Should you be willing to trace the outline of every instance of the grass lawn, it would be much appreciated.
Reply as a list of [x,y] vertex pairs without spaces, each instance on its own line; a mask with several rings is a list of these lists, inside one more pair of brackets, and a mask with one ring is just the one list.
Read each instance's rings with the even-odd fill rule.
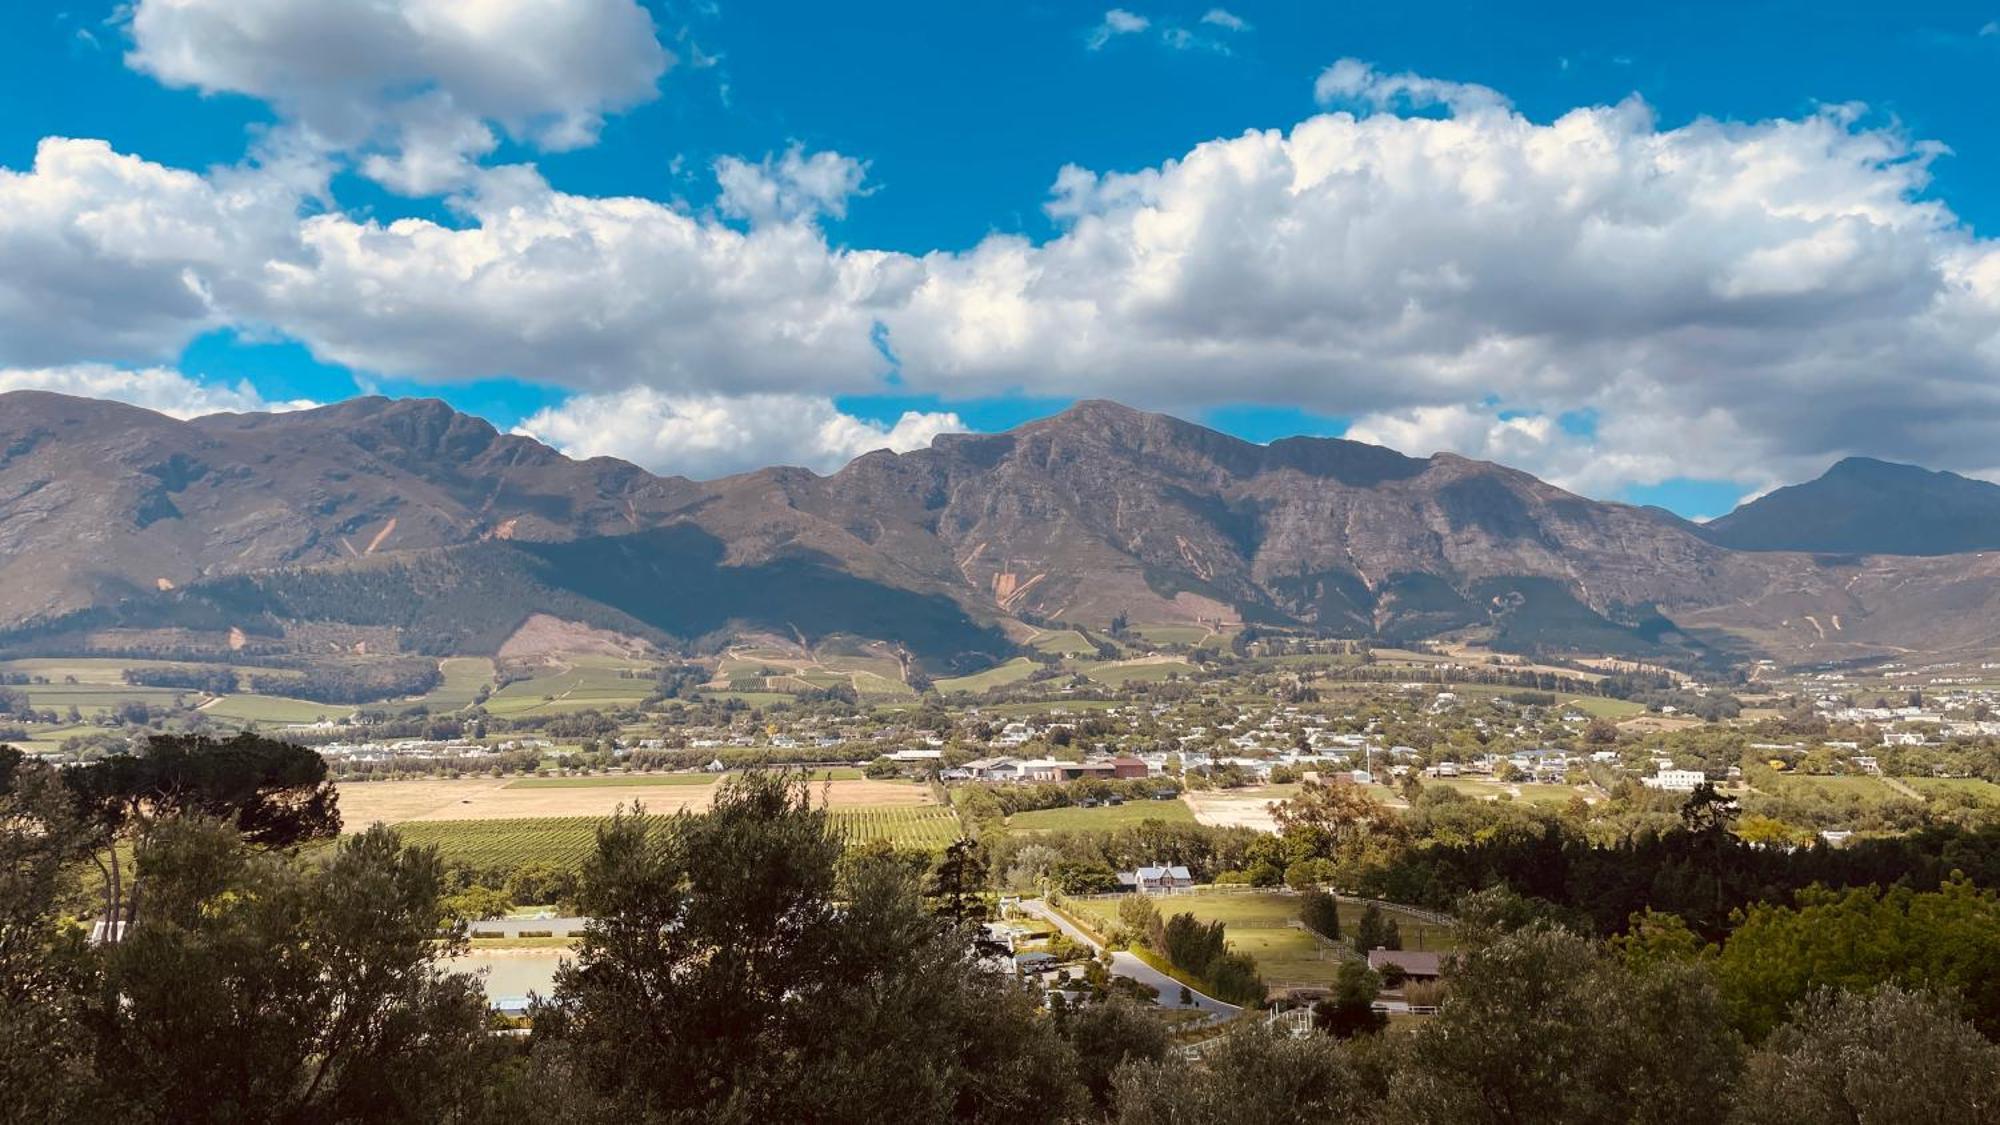
[[1168,801],[1148,800],[1127,802],[1121,805],[1090,808],[1064,807],[1018,813],[1007,820],[1008,833],[1026,833],[1058,831],[1107,830],[1137,825],[1149,819],[1178,823],[1191,823],[1195,820],[1191,810],[1182,800]]
[[[1158,897],[1155,901],[1164,916],[1190,912],[1200,921],[1223,921],[1231,946],[1256,960],[1260,974],[1270,983],[1330,983],[1337,973],[1340,961],[1329,953],[1322,953],[1318,939],[1289,924],[1298,917],[1299,896],[1273,892],[1201,893]],[[1448,931],[1392,909],[1384,912],[1397,923],[1404,949],[1441,950],[1450,948]],[[1073,914],[1088,914],[1100,930],[1116,925],[1118,899],[1071,899],[1066,906]],[[1338,905],[1344,934],[1351,934],[1365,907],[1344,901]]]
[[938,691],[945,693],[962,691],[976,694],[1025,680],[1041,666],[1035,662],[1023,657],[1018,657],[1003,664],[966,676],[936,680],[934,685]]
[[714,774],[648,774],[640,773],[561,777],[530,777],[509,782],[507,789],[628,787],[637,786],[705,786],[713,783],[719,776]]

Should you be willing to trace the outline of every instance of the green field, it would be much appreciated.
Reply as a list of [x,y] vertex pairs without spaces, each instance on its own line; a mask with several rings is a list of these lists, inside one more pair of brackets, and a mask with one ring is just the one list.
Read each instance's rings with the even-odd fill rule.
[[[1164,916],[1187,912],[1203,922],[1223,921],[1232,947],[1256,960],[1261,974],[1269,983],[1331,983],[1341,963],[1333,953],[1323,952],[1318,938],[1290,924],[1298,918],[1298,896],[1272,892],[1238,893],[1201,893],[1160,897],[1154,901]],[[1384,912],[1397,924],[1405,950],[1442,950],[1451,948],[1448,930],[1392,909]],[[1101,930],[1117,925],[1117,898],[1071,899],[1065,908],[1078,915],[1087,915]],[[1365,907],[1344,901],[1338,905],[1343,935],[1351,935]]]
[[1095,645],[1073,630],[1059,630],[1041,633],[1027,642],[1027,646],[1042,652],[1069,655],[1087,654],[1094,655],[1096,651]]
[[901,679],[858,670],[852,674],[853,689],[860,695],[914,696],[914,691]]
[[1775,786],[1778,794],[1797,793],[1808,790],[1817,790],[1820,794],[1837,799],[1855,799],[1867,803],[1908,799],[1876,778],[1868,776],[1821,776],[1797,774],[1776,775]]
[[645,673],[646,666],[614,657],[575,657],[568,668],[511,684],[492,694],[485,707],[495,716],[505,716],[590,709],[607,710],[634,707],[652,693],[654,682],[649,675],[620,675],[624,672]]
[[1967,794],[1983,802],[2000,804],[2000,785],[1981,779],[1957,778],[1903,778],[1904,782],[1927,797],[1954,793]]
[[487,657],[453,657],[439,661],[443,679],[438,687],[423,697],[409,701],[408,706],[426,705],[433,711],[456,711],[471,705],[480,687],[490,684],[496,675],[493,662]]
[[1167,661],[1131,661],[1096,663],[1079,663],[1078,670],[1091,679],[1116,687],[1133,682],[1158,683],[1175,676],[1187,678],[1196,671],[1193,665],[1181,660]]
[[1006,826],[1008,833],[1031,833],[1059,831],[1109,830],[1137,825],[1148,819],[1177,823],[1191,823],[1195,820],[1191,810],[1182,800],[1168,801],[1129,801],[1122,805],[1090,808],[1062,807],[1018,813],[1008,819]]
[[1198,645],[1213,634],[1204,626],[1169,624],[1137,625],[1130,627],[1130,632],[1155,645],[1172,645],[1177,644]]
[[1573,796],[1583,796],[1583,791],[1566,786],[1535,783],[1521,783],[1517,785],[1477,778],[1426,778],[1421,781],[1426,786],[1442,786],[1477,798],[1512,797],[1512,789],[1519,789],[1519,799],[1532,802],[1564,804]]
[[220,697],[200,711],[203,715],[218,721],[269,723],[303,723],[326,719],[336,719],[353,713],[355,709],[352,705],[319,703],[311,701],[248,693]]
[[529,777],[510,782],[505,789],[630,787],[641,786],[703,786],[713,784],[719,776],[714,774],[617,774],[563,777]]
[[782,703],[791,703],[795,697],[786,693],[754,691],[733,691],[707,691],[699,693],[702,699],[718,702],[726,702],[730,700],[738,700],[752,707],[762,707]]
[[[507,867],[535,863],[572,867],[580,865],[594,849],[597,829],[609,818],[596,816],[405,822],[394,826],[407,845],[435,845],[446,862],[463,862],[476,867]],[[864,806],[829,810],[831,825],[852,844],[884,840],[901,849],[940,850],[958,838],[962,831],[956,813],[943,806]]]
[[1003,664],[971,675],[934,681],[935,688],[942,693],[962,692],[980,693],[1026,680],[1031,675],[1042,666],[1026,658],[1016,658]]

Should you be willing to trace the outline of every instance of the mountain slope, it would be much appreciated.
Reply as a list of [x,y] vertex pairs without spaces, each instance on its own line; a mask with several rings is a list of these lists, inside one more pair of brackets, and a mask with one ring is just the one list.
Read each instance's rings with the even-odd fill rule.
[[1813,481],[1777,489],[1704,526],[1701,533],[1713,543],[1739,550],[1935,556],[2000,548],[2000,485],[1912,466],[1856,457],[1843,460]]
[[158,649],[182,644],[320,651],[489,651],[531,611],[554,614],[669,642],[740,629],[893,639],[938,668],[1001,656],[1022,622],[1268,622],[1392,640],[1468,630],[1503,648],[1690,656],[1712,651],[1812,660],[1999,644],[2000,563],[1984,557],[1892,558],[1737,549],[1661,510],[1583,499],[1516,470],[1446,454],[1421,459],[1345,439],[1293,438],[1258,446],[1173,418],[1094,401],[1002,434],[950,435],[910,454],[870,453],[830,476],[778,467],[706,483],[657,477],[616,459],[577,461],[432,401],[367,399],[284,415],[218,415],[186,422],[115,404],[23,392],[0,397],[0,644]]
[[0,394],[0,610],[10,619],[57,613],[215,576],[501,538],[557,540],[655,527],[701,497],[691,482],[656,477],[610,458],[580,463],[431,400],[357,399],[331,407],[286,414],[216,415],[185,422],[120,404],[38,392]]

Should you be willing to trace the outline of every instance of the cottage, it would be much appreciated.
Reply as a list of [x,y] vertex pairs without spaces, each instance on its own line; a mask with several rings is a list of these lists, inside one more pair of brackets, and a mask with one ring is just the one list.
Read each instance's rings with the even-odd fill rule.
[[1131,892],[1144,894],[1169,893],[1191,889],[1195,884],[1188,867],[1178,865],[1141,867],[1129,872],[1120,872],[1117,877],[1122,889]]

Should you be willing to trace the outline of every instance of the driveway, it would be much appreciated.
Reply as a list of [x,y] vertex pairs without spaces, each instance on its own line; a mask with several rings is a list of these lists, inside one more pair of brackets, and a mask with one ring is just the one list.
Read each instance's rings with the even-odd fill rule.
[[[1154,968],[1129,952],[1113,951],[1110,971],[1115,975],[1134,980],[1158,991],[1156,1003],[1163,1008],[1202,1010],[1215,1020],[1232,1018],[1241,1012],[1240,1007],[1220,1001],[1190,988],[1192,1003],[1180,1004],[1181,982]],[[1070,938],[1102,953],[1104,948],[1086,933],[1072,924],[1040,899],[1022,900],[1019,905],[1022,912],[1048,921]]]

